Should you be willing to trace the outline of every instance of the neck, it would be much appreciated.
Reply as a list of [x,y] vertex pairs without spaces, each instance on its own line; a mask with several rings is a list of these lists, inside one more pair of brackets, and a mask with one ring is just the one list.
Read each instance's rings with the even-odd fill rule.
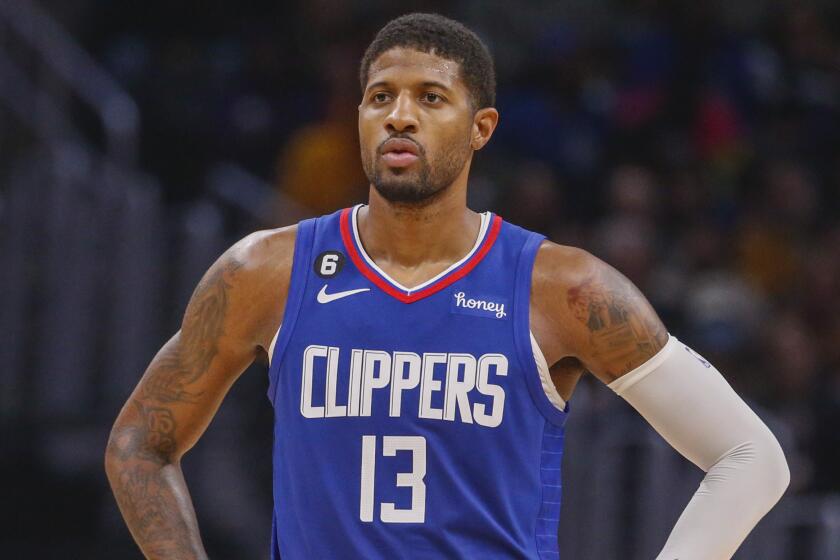
[[431,203],[424,206],[401,205],[389,202],[381,196],[375,188],[371,187],[368,206],[359,210],[358,218],[359,233],[366,252],[380,266],[387,266],[404,269],[413,269],[423,265],[441,263],[449,264],[463,257],[472,247],[479,232],[481,220],[480,215],[466,207],[466,184],[462,185],[453,184]]

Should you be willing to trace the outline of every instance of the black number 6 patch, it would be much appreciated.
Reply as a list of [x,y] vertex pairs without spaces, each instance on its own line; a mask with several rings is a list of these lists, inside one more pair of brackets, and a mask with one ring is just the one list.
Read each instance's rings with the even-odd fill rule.
[[314,265],[314,270],[317,275],[322,278],[331,278],[340,272],[344,265],[345,261],[345,257],[341,252],[335,251],[324,251],[316,259]]

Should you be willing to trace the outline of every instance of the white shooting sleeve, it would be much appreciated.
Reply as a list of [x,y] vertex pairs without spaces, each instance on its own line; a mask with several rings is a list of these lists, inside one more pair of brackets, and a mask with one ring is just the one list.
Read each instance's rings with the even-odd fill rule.
[[788,485],[790,476],[786,461],[777,440],[767,427],[730,386],[716,368],[671,335],[666,345],[644,364],[607,385],[635,408],[671,446],[706,473],[698,489],[679,518],[657,560],[725,560],[731,557],[751,530],[779,499]]

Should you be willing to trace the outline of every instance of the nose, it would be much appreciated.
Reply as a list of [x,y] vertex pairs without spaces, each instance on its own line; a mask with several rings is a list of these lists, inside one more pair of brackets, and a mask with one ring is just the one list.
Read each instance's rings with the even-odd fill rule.
[[419,124],[416,113],[416,109],[409,94],[400,94],[392,105],[392,109],[386,118],[384,124],[389,133],[400,132],[417,132]]

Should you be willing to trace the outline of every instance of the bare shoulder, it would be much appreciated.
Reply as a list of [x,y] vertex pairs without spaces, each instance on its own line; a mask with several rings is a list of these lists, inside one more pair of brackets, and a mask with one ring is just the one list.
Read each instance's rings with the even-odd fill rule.
[[256,231],[240,239],[221,255],[208,271],[205,277],[220,275],[225,277],[225,281],[239,293],[250,298],[258,298],[266,291],[276,287],[278,281],[287,284],[290,279],[297,225],[280,228]]
[[533,271],[532,294],[533,323],[544,332],[543,338],[557,343],[562,349],[562,354],[576,358],[590,371],[606,384],[645,362],[667,342],[667,331],[651,305],[638,288],[616,269],[583,249],[544,241],[538,251]]
[[185,323],[194,315],[192,307],[200,311],[204,301],[224,301],[227,314],[225,330],[231,335],[252,341],[256,346],[266,349],[282,318],[290,280],[297,226],[256,231],[242,238],[225,251],[208,270],[197,286],[184,317]]
[[245,272],[243,280],[257,283],[271,275],[289,276],[291,271],[297,226],[293,225],[285,227],[255,231],[236,242],[227,252],[231,260],[238,262]]
[[533,276],[535,281],[547,287],[557,286],[561,284],[576,285],[580,279],[584,278],[603,262],[584,250],[576,247],[559,244],[550,241],[544,240],[539,247],[534,265]]

